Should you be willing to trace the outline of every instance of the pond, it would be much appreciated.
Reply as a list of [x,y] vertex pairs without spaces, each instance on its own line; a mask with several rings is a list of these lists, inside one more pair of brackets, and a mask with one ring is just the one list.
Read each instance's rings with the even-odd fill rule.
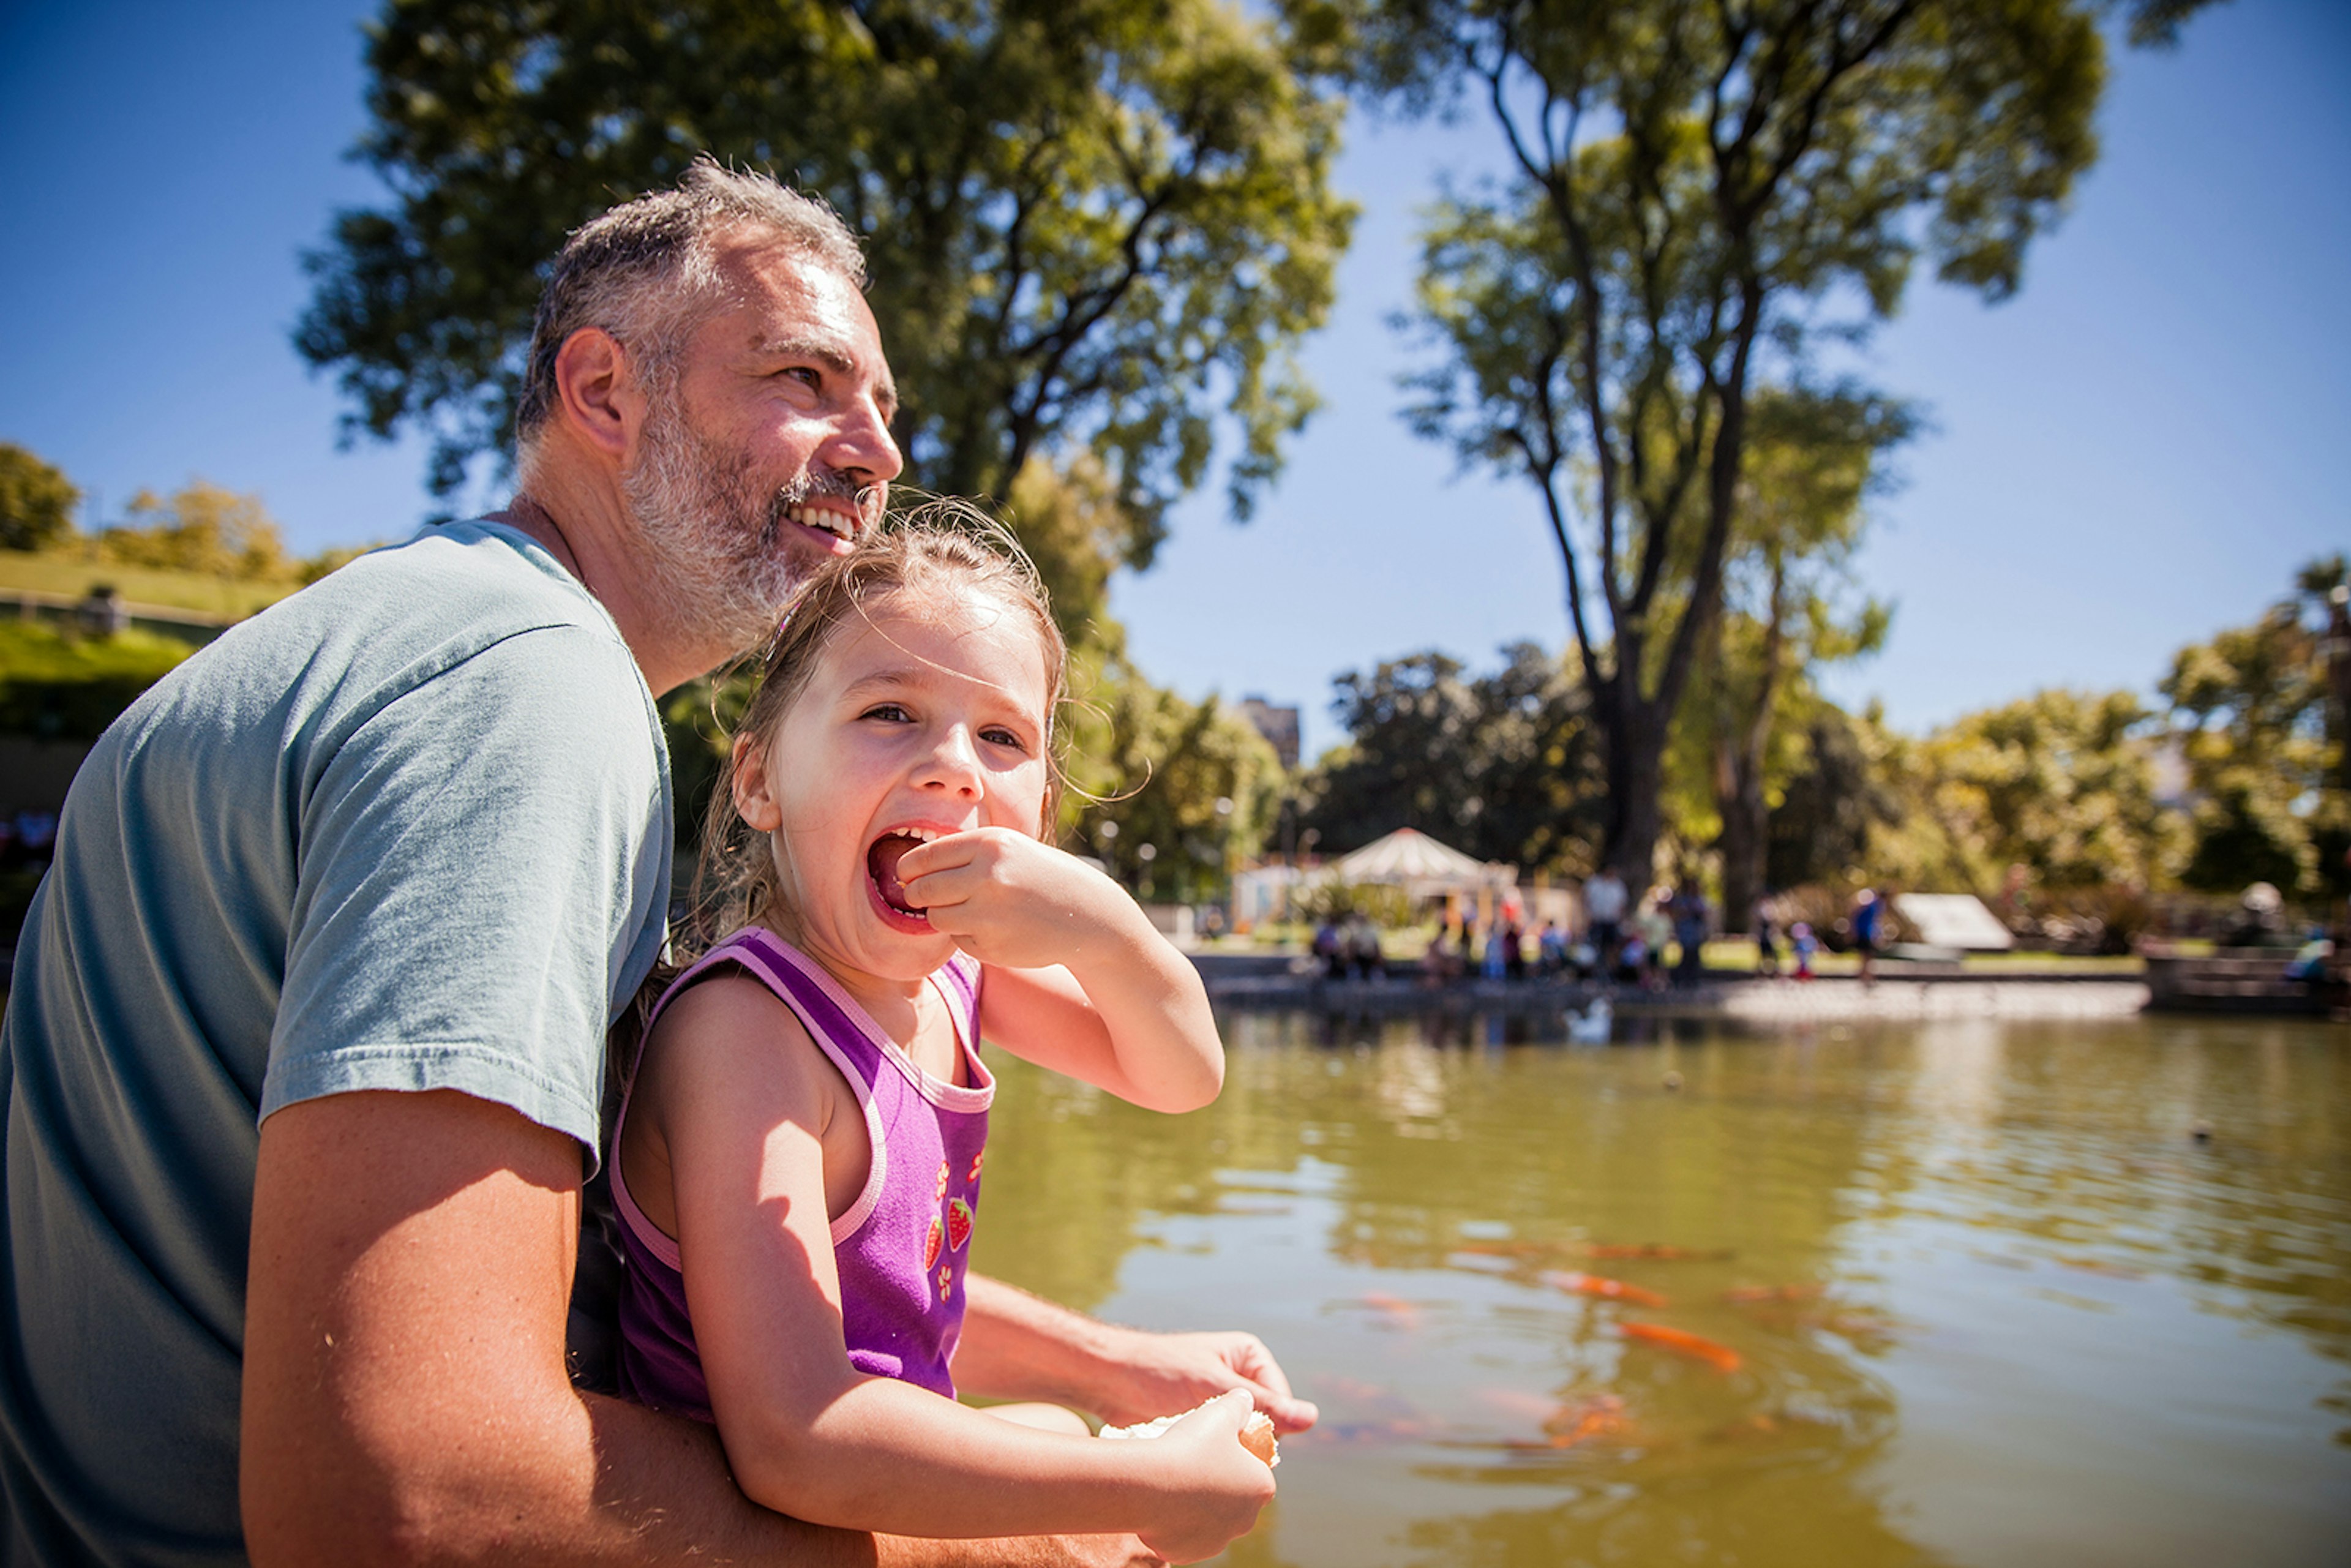
[[1223,1562],[1301,1568],[1428,1565],[2335,1564],[2351,1542],[2351,1030],[2314,1020],[1845,1023],[1771,1033],[1686,1023],[1646,1043],[1571,1047],[1522,1020],[1225,1017],[1230,1065],[1220,1103],[1187,1118],[1156,1117],[1016,1062],[1002,1069],[977,1265],[1112,1319],[1155,1328],[1247,1326],[1270,1343],[1323,1424],[1284,1444],[1279,1500]]

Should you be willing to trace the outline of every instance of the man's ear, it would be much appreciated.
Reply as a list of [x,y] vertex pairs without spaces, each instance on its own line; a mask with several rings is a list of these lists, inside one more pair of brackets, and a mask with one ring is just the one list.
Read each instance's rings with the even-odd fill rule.
[[737,736],[732,747],[731,790],[737,813],[754,831],[773,832],[781,823],[781,810],[772,793],[765,752],[749,733]]
[[601,329],[585,328],[571,333],[558,351],[554,378],[565,420],[583,439],[618,462],[625,460],[644,418],[645,400],[632,374],[627,349]]

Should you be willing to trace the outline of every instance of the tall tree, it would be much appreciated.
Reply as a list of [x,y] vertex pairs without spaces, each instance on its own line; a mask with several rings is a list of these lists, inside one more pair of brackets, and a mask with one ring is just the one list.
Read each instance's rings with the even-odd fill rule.
[[72,510],[80,501],[80,493],[63,472],[24,447],[12,443],[0,443],[0,549],[33,551],[61,541],[73,534]]
[[[866,238],[876,308],[899,380],[910,480],[943,493],[996,497],[1047,580],[1081,673],[1105,707],[1142,727],[1119,741],[1138,765],[1090,782],[1113,791],[1156,772],[1151,797],[1187,821],[1228,789],[1193,801],[1157,749],[1189,732],[1122,657],[1105,588],[1115,568],[1150,563],[1169,503],[1203,482],[1220,419],[1239,439],[1229,470],[1233,509],[1243,516],[1314,402],[1291,351],[1325,316],[1354,211],[1327,183],[1343,106],[1300,85],[1265,29],[1225,0],[695,0],[653,8],[619,0],[392,0],[369,31],[371,124],[358,152],[393,193],[384,208],[340,214],[329,245],[308,260],[317,287],[296,342],[313,364],[338,371],[353,432],[430,431],[437,487],[454,491],[475,457],[503,449],[542,266],[570,229],[619,198],[673,182],[697,152],[770,170],[830,200]],[[680,777],[684,845],[742,694],[740,678],[693,683],[664,707]]]
[[[1301,57],[1414,113],[1453,111],[1470,98],[1500,131],[1513,177],[1500,191],[1442,203],[1426,235],[1419,312],[1444,361],[1420,379],[1414,424],[1475,461],[1525,476],[1543,499],[1566,572],[1566,609],[1608,749],[1608,862],[1645,880],[1661,825],[1662,759],[1668,730],[1719,601],[1741,497],[1751,387],[1802,357],[1823,324],[1853,332],[1894,310],[1922,255],[1944,279],[2000,298],[2016,288],[2028,240],[2053,218],[2096,148],[2091,120],[2105,75],[2096,0],[1286,0]],[[2158,36],[2191,6],[2141,3]]]
[[434,434],[437,487],[461,485],[470,458],[504,447],[541,267],[570,229],[617,199],[674,181],[697,152],[779,172],[830,200],[868,240],[876,308],[901,381],[900,437],[916,481],[946,492],[1001,497],[1032,457],[1094,452],[1135,525],[1123,543],[1129,563],[1148,563],[1166,504],[1201,483],[1220,415],[1239,434],[1230,498],[1240,515],[1278,466],[1280,444],[1313,406],[1291,348],[1325,316],[1353,211],[1327,187],[1341,109],[1299,85],[1267,31],[1224,0],[696,0],[656,6],[606,0],[392,0],[368,30],[370,127],[357,152],[393,193],[389,206],[340,214],[329,246],[308,259],[317,287],[295,341],[313,365],[335,369],[353,405],[349,426],[383,436],[410,425]]

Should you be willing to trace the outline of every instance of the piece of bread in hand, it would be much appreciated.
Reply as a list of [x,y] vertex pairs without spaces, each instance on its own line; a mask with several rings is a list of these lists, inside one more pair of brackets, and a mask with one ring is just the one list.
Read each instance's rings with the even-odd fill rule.
[[[1260,1411],[1253,1411],[1238,1432],[1238,1440],[1252,1455],[1272,1469],[1280,1464],[1275,1428],[1269,1416]],[[1123,1427],[1104,1426],[1099,1435],[1105,1439],[1144,1439],[1159,1437],[1178,1421],[1214,1402],[1212,1398],[1191,1411]]]

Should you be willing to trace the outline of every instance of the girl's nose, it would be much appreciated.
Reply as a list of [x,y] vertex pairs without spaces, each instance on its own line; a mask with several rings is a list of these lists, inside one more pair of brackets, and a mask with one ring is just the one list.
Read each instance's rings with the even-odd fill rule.
[[964,796],[977,798],[981,791],[982,776],[973,738],[962,726],[946,726],[925,758],[916,780],[921,785],[940,787]]

